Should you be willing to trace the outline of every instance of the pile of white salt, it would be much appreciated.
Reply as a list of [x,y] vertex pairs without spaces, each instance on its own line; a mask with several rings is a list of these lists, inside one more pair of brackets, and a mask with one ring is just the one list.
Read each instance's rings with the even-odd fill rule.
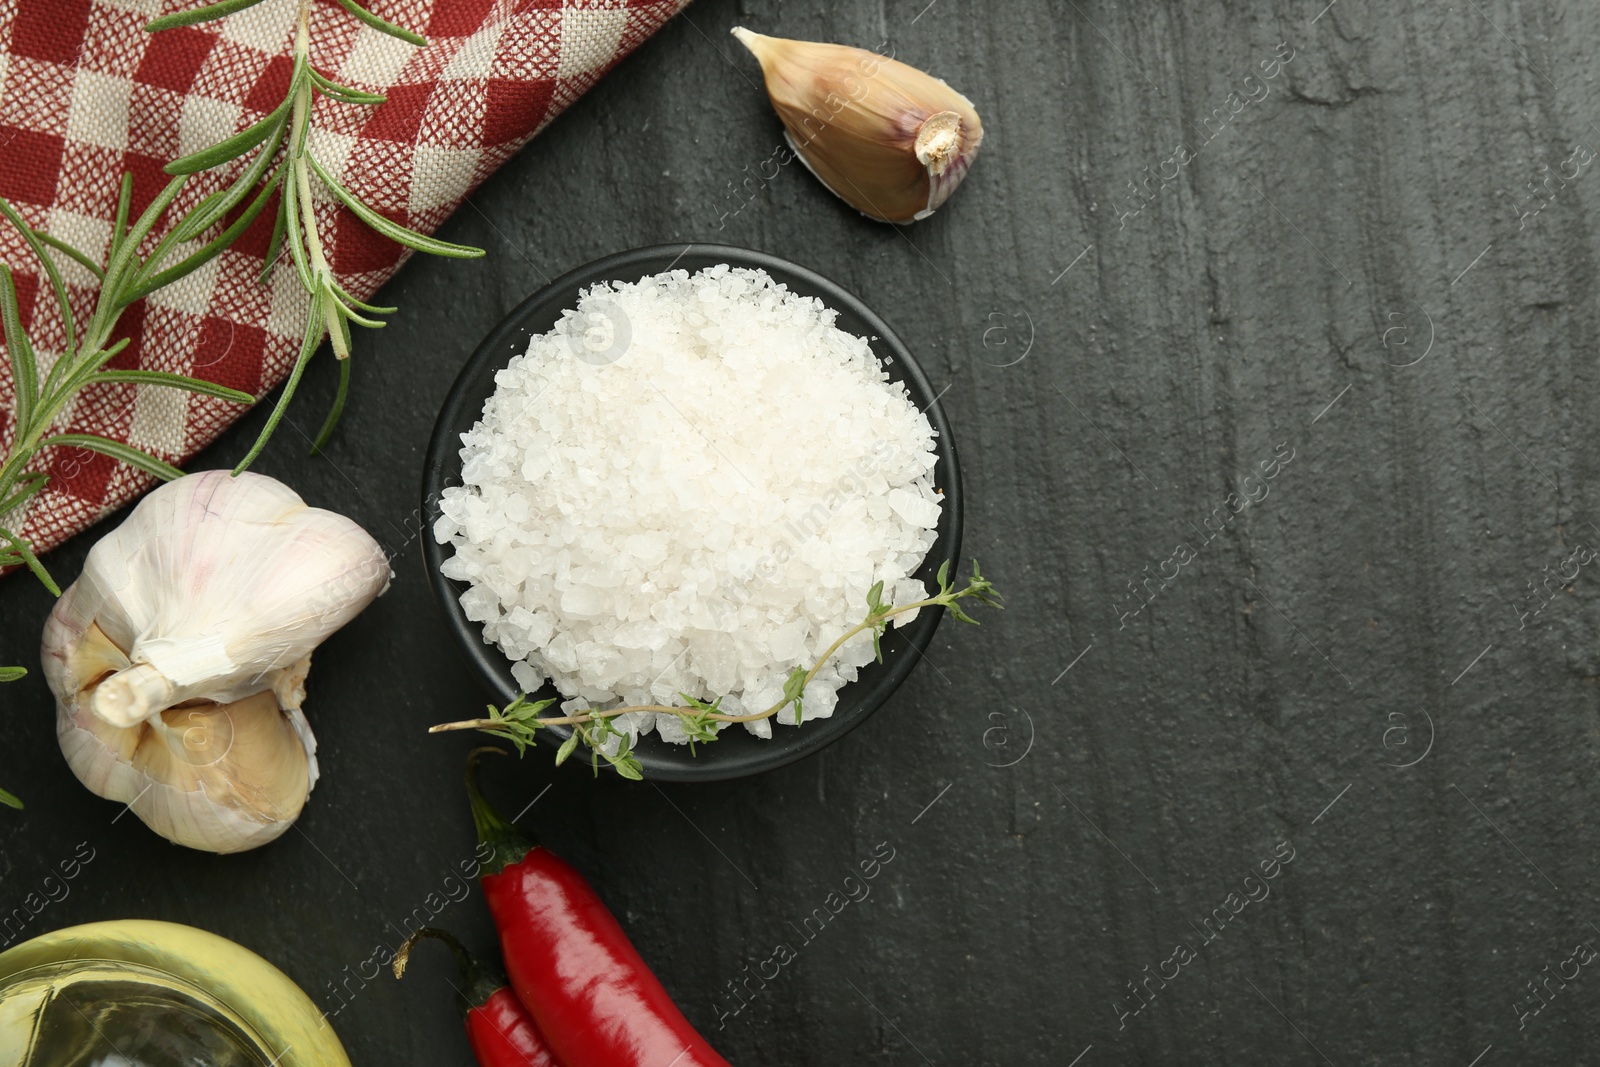
[[[784,680],[796,666],[812,666],[829,645],[866,615],[866,590],[882,580],[885,600],[906,603],[929,595],[913,575],[932,545],[942,501],[932,486],[934,431],[899,383],[891,382],[865,340],[834,327],[835,313],[816,299],[795,295],[764,272],[720,266],[592,287],[558,325],[502,370],[479,423],[462,437],[463,485],[445,492],[434,536],[455,549],[442,571],[470,586],[460,600],[467,614],[512,661],[517,682],[531,693],[552,679],[569,709],[682,703],[680,693],[721,703],[732,715],[762,711],[781,700]],[[804,719],[831,716],[841,687],[874,655],[869,633],[849,641],[805,690]],[[619,728],[685,740],[675,716],[640,712],[618,718]],[[771,719],[746,724],[758,736],[771,737]]]

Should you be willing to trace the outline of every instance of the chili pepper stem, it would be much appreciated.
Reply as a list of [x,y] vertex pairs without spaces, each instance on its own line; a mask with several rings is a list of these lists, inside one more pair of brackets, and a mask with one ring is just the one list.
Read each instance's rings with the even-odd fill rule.
[[507,755],[506,750],[493,746],[485,746],[473,750],[468,757],[465,776],[466,786],[479,843],[490,847],[490,856],[484,861],[481,871],[486,874],[498,874],[506,868],[519,862],[531,851],[539,846],[493,809],[482,794],[477,781],[477,766],[480,757],[485,754]]
[[420,940],[430,938],[443,942],[453,954],[464,981],[458,989],[460,1007],[465,1015],[474,1009],[483,1007],[494,994],[507,985],[507,980],[494,972],[467,951],[460,941],[448,932],[438,928],[422,928],[406,940],[396,953],[392,966],[396,978],[401,978],[407,967],[411,951]]

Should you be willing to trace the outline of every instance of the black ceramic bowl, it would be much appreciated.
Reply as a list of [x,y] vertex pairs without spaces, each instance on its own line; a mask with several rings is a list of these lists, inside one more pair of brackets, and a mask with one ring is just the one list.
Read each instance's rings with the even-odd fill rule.
[[[430,532],[444,488],[461,485],[460,437],[480,419],[484,403],[495,389],[494,375],[526,349],[532,336],[550,331],[565,310],[576,306],[581,291],[599,280],[633,281],[674,268],[694,271],[720,263],[762,269],[799,294],[817,297],[838,312],[838,327],[866,338],[893,380],[904,382],[914,403],[925,410],[936,433],[935,487],[943,491],[944,503],[934,545],[917,575],[932,589],[937,568],[944,560],[959,560],[963,508],[956,454],[949,425],[929,383],[893,330],[856,296],[812,271],[766,253],[732,247],[696,244],[653,247],[616,254],[569,272],[519,305],[479,346],[460,373],[439,415],[428,451],[424,475],[424,554],[431,584],[448,625],[467,659],[502,703],[514,699],[520,691],[502,651],[484,640],[481,625],[468,620],[458,600],[466,585],[443,577],[439,568],[452,550],[435,542]],[[690,748],[661,741],[654,733],[640,739],[635,751],[647,777],[667,781],[711,781],[746,776],[788,764],[821,749],[854,728],[881,706],[922,658],[944,612],[922,612],[910,626],[891,629],[883,641],[884,663],[870,663],[842,690],[833,716],[794,727],[774,724],[772,740],[759,740],[737,725],[727,728],[715,743]],[[565,727],[541,731],[540,737],[556,746],[569,735]],[[548,684],[538,697],[558,695]]]

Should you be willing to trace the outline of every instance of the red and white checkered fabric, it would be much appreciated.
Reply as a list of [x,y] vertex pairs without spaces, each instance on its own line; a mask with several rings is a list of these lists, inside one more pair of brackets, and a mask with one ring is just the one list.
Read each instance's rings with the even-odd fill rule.
[[[269,0],[217,22],[149,34],[142,27],[155,16],[198,6],[203,0],[0,0],[0,193],[32,225],[105,262],[121,173],[132,173],[135,216],[167,183],[163,165],[250,125],[283,100],[288,86],[293,26],[301,0]],[[389,98],[375,109],[318,99],[311,137],[313,155],[350,191],[402,225],[430,233],[493,171],[689,0],[377,0],[367,6],[378,15],[423,33],[430,43],[421,50],[363,25],[331,0],[314,0],[311,37],[314,67],[336,81]],[[285,378],[297,353],[309,302],[292,269],[276,269],[268,285],[258,283],[276,202],[235,245],[195,273],[126,310],[118,332],[132,341],[110,366],[184,373],[260,395]],[[213,440],[242,411],[238,406],[161,387],[107,385],[80,393],[57,421],[56,431],[103,434],[180,464]],[[151,487],[150,478],[105,457],[77,449],[53,449],[34,465],[53,474],[48,488],[31,502],[20,529],[41,550],[51,548]],[[407,250],[375,234],[324,194],[316,204],[328,258],[346,291],[365,300],[398,268]],[[0,222],[0,259],[15,271],[22,313],[44,370],[66,343],[49,285],[16,231]],[[93,309],[95,279],[64,255],[56,258],[81,321]],[[166,218],[172,220],[239,172],[244,162],[190,180]],[[14,395],[7,373],[0,373],[0,448],[12,440]]]

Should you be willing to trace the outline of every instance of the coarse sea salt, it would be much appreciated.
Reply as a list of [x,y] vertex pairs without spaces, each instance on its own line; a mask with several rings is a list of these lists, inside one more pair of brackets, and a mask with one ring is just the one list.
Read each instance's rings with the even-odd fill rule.
[[[943,498],[933,487],[934,431],[901,384],[891,381],[865,340],[835,327],[836,313],[817,299],[794,294],[763,271],[718,265],[693,273],[679,269],[631,283],[601,283],[582,293],[578,306],[501,371],[478,424],[462,437],[463,485],[445,490],[433,536],[455,549],[441,570],[468,585],[460,604],[510,660],[516,681],[530,694],[551,679],[563,696],[563,710],[682,704],[681,693],[721,703],[732,715],[763,711],[782,699],[784,679],[798,666],[812,666],[834,640],[865,617],[867,589],[882,580],[885,602],[908,603],[930,593],[913,575],[933,544]],[[849,641],[805,690],[804,720],[832,716],[841,688],[874,656],[870,633]],[[635,737],[656,729],[668,742],[687,740],[674,715],[629,712],[616,722]],[[771,737],[772,719],[744,724],[756,736]]]

